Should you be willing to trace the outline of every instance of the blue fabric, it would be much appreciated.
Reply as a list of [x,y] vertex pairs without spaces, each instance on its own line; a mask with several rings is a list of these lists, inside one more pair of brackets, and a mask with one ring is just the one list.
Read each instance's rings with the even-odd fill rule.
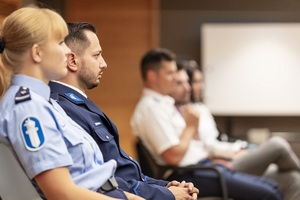
[[15,152],[19,160],[30,179],[33,179],[38,174],[48,170],[60,167],[68,167],[73,180],[76,185],[95,191],[107,181],[114,173],[117,163],[113,160],[104,163],[102,154],[98,146],[90,135],[70,118],[56,102],[50,99],[50,89],[48,85],[35,78],[23,75],[15,75],[12,80],[12,84],[2,99],[0,105],[0,140],[5,143],[11,145]]
[[[233,199],[238,200],[282,200],[283,198],[282,194],[277,185],[274,181],[260,177],[242,173],[227,169],[226,167],[220,165],[216,165],[221,171],[224,177],[227,186],[228,196]],[[192,181],[194,185],[200,189],[199,197],[222,196],[221,189],[218,178],[217,174],[211,171],[195,171],[197,172],[186,173],[178,175],[174,175],[172,178],[179,180]],[[196,165],[203,166],[212,166],[213,164],[209,159],[201,161]]]
[[[165,187],[168,182],[162,180],[158,180],[148,177],[146,178],[142,173],[140,166],[137,162],[121,149],[119,142],[119,136],[117,128],[113,122],[91,101],[78,92],[64,85],[54,82],[50,82],[51,96],[65,111],[68,115],[89,133],[94,139],[99,146],[103,154],[105,162],[106,161],[114,158],[117,162],[117,168],[115,176],[121,189],[138,195],[148,200],[155,200],[159,199],[170,200],[174,200],[175,198],[171,192]],[[69,97],[72,96],[77,98],[75,99],[81,99],[85,101],[82,102]]]
[[119,189],[116,189],[105,193],[105,195],[115,198],[121,199],[128,200],[128,199],[123,191]]

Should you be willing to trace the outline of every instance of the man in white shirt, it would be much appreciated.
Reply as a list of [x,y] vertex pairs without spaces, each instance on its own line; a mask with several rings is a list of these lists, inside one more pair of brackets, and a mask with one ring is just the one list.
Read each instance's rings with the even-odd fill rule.
[[[173,98],[168,96],[176,84],[177,67],[174,54],[166,49],[155,49],[146,53],[142,59],[141,64],[141,72],[144,83],[143,95],[137,105],[131,120],[131,126],[135,134],[141,139],[152,155],[159,163],[184,166],[192,164],[203,165],[209,166],[213,164],[207,157],[206,152],[199,151],[199,146],[203,145],[199,140],[198,128],[199,122],[199,113],[190,105],[182,106],[179,113],[174,104],[175,102]],[[229,197],[236,200],[240,199],[258,200],[256,199],[277,200],[282,199],[282,195],[275,182],[262,178],[233,171],[223,165],[219,165],[225,178],[227,184]],[[193,182],[200,190],[200,197],[211,196],[221,196],[221,192],[216,175],[208,172],[201,172],[197,172],[185,174],[176,178]]]

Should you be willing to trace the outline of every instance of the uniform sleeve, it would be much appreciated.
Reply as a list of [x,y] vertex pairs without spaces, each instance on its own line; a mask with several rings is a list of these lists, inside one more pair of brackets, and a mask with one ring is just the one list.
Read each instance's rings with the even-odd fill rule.
[[[31,179],[43,171],[73,164],[72,158],[69,154],[61,132],[59,131],[55,116],[51,109],[51,107],[39,101],[30,100],[16,105],[14,110],[8,118],[6,123],[10,124],[8,134],[9,139],[21,163],[29,177]],[[11,125],[15,122],[15,126]]]
[[158,179],[156,179],[146,176],[144,176],[145,182],[147,182],[149,184],[154,184],[162,186],[166,187],[165,186],[170,182],[168,181]]
[[[157,184],[159,180],[151,179],[150,179],[148,183],[147,179],[145,182],[134,180],[125,181],[119,177],[115,177],[118,183],[120,188],[124,190],[135,194],[144,198],[148,200],[156,200],[160,199],[169,200],[175,200],[175,198],[171,191],[164,186]],[[162,181],[161,180],[160,184],[164,184],[168,182]],[[153,180],[153,185],[152,183]]]

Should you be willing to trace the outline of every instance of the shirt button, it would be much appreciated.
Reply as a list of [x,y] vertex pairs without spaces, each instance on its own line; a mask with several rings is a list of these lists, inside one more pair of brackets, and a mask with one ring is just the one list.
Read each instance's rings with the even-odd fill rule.
[[106,139],[109,139],[109,136],[106,136]]
[[132,157],[130,156],[129,157],[132,161]]

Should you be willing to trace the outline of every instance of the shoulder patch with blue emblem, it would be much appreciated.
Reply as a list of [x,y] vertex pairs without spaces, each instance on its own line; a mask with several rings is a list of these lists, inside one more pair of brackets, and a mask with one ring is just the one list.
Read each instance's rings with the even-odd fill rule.
[[18,91],[15,96],[15,103],[17,104],[21,102],[26,101],[31,99],[29,88],[22,86]]
[[65,93],[65,96],[69,99],[76,103],[83,103],[84,101],[84,100],[77,96],[73,93]]
[[23,139],[26,149],[28,149],[30,151],[36,151],[40,149],[44,146],[45,142],[45,136],[42,129],[41,125],[38,119],[34,117],[27,117],[22,121],[21,126],[21,131]]

